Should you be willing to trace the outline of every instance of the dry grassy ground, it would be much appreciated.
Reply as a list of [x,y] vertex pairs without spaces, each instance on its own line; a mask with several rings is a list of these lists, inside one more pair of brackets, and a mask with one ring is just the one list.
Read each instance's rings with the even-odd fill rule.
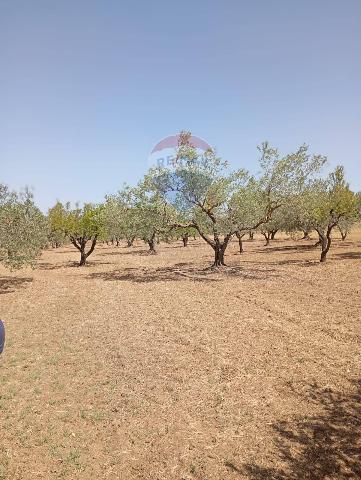
[[99,246],[84,269],[73,266],[79,255],[70,247],[45,252],[38,269],[11,274],[2,269],[0,273],[0,314],[7,326],[7,345],[0,362],[0,479],[102,479],[197,480],[226,479],[361,479],[361,385],[360,381],[361,235],[359,231],[343,242],[337,240],[326,265],[318,264],[318,250],[310,249],[311,242],[282,239],[265,248],[262,241],[246,242],[244,256],[237,255],[237,242],[232,243],[226,258],[231,268],[221,273],[204,270],[212,260],[212,251],[200,241],[192,241],[186,249],[179,244],[161,245],[158,256],[149,256],[142,244],[132,248]]

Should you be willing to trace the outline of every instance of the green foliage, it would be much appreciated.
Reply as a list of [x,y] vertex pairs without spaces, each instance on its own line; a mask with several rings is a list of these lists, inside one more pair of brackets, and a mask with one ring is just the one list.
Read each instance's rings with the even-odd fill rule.
[[65,221],[66,211],[62,203],[58,201],[48,212],[48,217],[49,231],[48,235],[49,241],[54,247],[58,247],[64,244],[66,240],[65,229]]
[[138,229],[137,236],[142,239],[150,245],[151,250],[154,250],[154,241],[156,237],[167,240],[169,235],[170,225],[176,220],[176,212],[174,208],[166,202],[164,198],[159,192],[150,190],[148,188],[147,182],[141,182],[133,191],[133,213]]
[[142,220],[136,208],[137,200],[136,189],[125,186],[122,190],[113,195],[106,196],[106,202],[104,206],[104,222],[108,238],[124,238],[130,247],[135,238],[140,238],[140,233]]
[[273,214],[271,219],[267,222],[259,226],[259,230],[261,234],[265,236],[268,244],[269,239],[273,239],[278,231],[287,231],[288,225],[288,207],[287,208],[284,204],[273,213]]
[[20,268],[27,265],[34,266],[37,258],[47,243],[47,223],[46,219],[39,209],[35,206],[31,192],[27,189],[22,193],[10,192],[5,185],[0,184],[0,261],[6,266],[12,269]]
[[121,195],[107,195],[106,200],[104,204],[102,212],[102,216],[104,228],[103,236],[105,240],[116,240],[118,243],[120,239],[124,237],[125,229],[125,216],[127,211],[127,207],[120,196]]
[[98,237],[103,234],[105,229],[104,225],[102,212],[104,206],[87,203],[82,208],[78,207],[71,209],[68,203],[64,210],[63,229],[64,232],[70,239],[83,240],[87,241]]
[[[104,207],[101,205],[96,205],[88,203],[81,207],[77,206],[72,210],[68,202],[64,207],[59,201],[49,212],[50,216],[53,221],[53,227],[57,233],[61,233],[69,239],[74,246],[80,251],[81,257],[79,265],[85,265],[87,258],[94,250],[98,237],[105,235],[104,217],[103,213]],[[91,241],[91,248],[86,253],[85,249],[88,241]]]
[[233,172],[229,172],[227,163],[210,150],[200,156],[190,142],[190,132],[182,132],[175,163],[173,169],[160,168],[151,170],[147,178],[148,184],[178,210],[189,221],[178,226],[186,226],[195,228],[201,236],[216,252],[216,257],[221,252],[221,259],[214,262],[223,265],[223,255],[229,241],[236,232],[252,230],[270,221],[274,212],[289,201],[291,197],[299,195],[305,188],[310,178],[317,173],[325,161],[325,157],[309,155],[307,146],[302,146],[294,153],[281,157],[276,149],[271,148],[266,141],[259,149],[261,153],[259,175],[253,176],[243,169]]
[[345,180],[344,171],[343,167],[339,166],[325,179],[314,180],[297,200],[297,207],[301,215],[302,221],[316,230],[325,230],[329,227],[336,226],[341,219],[351,219],[357,217],[357,197],[350,189]]
[[[116,194],[107,196],[103,205],[87,204],[73,208],[58,202],[49,211],[46,219],[34,204],[31,194],[27,190],[21,195],[10,191],[0,183],[0,261],[14,268],[33,263],[48,239],[53,246],[60,246],[68,238],[81,253],[81,266],[93,251],[98,238],[118,241],[124,237],[130,246],[135,238],[143,239],[154,253],[155,241],[182,237],[185,245],[189,236],[198,234],[215,250],[215,266],[224,265],[224,256],[227,246],[235,234],[241,242],[245,232],[258,230],[265,235],[267,242],[271,234],[279,230],[290,232],[302,230],[306,233],[314,229],[319,233],[324,258],[330,246],[332,229],[336,226],[343,232],[348,232],[352,225],[361,218],[361,194],[354,194],[346,183],[343,168],[338,166],[326,179],[318,176],[327,159],[323,156],[310,154],[307,145],[303,145],[294,152],[283,156],[265,141],[260,147],[259,171],[256,176],[243,169],[230,171],[227,162],[223,160],[212,150],[199,154],[190,142],[191,133],[184,131],[181,135],[173,168],[153,168],[136,187],[132,188],[126,186]],[[90,250],[85,251],[86,244],[91,241]]]
[[291,209],[297,212],[297,220],[293,226],[294,228],[298,227],[304,229],[306,225],[308,230],[315,229],[319,236],[319,241],[322,250],[320,262],[324,262],[332,242],[332,230],[342,222],[350,222],[356,220],[358,213],[358,198],[350,189],[345,179],[344,171],[343,167],[339,166],[326,178],[314,180],[303,193],[296,198]]

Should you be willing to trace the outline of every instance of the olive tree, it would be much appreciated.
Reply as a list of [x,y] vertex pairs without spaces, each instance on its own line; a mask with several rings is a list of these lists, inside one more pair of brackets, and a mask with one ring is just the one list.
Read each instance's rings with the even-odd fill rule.
[[49,241],[54,248],[57,248],[64,244],[66,240],[66,236],[64,232],[64,225],[65,211],[64,207],[61,202],[58,201],[53,207],[48,210],[48,222],[49,228],[48,237]]
[[354,197],[355,207],[353,210],[353,213],[349,214],[344,217],[340,218],[340,220],[337,227],[341,235],[342,242],[344,241],[355,225],[360,222],[361,218],[361,193],[356,193]]
[[346,240],[347,237],[350,232],[357,221],[357,217],[356,215],[351,218],[341,218],[338,223],[337,227],[340,233],[342,241]]
[[34,266],[37,258],[47,243],[47,222],[45,217],[42,212],[35,206],[32,193],[27,189],[21,193],[12,192],[4,185],[0,183],[0,262],[12,269],[20,268],[27,265]]
[[265,239],[266,243],[266,246],[270,244],[270,241],[275,239],[276,234],[280,231],[287,231],[289,227],[289,221],[288,214],[289,206],[283,206],[276,210],[273,215],[270,221],[260,226],[259,230]]
[[[82,208],[78,207],[71,209],[69,204],[67,204],[64,210],[64,232],[65,234],[80,253],[80,257],[79,266],[84,266],[88,257],[93,253],[99,236],[103,234],[104,228],[102,213],[103,206],[99,205],[95,205],[88,203],[83,206]],[[89,241],[90,243],[90,247],[86,252],[86,247]]]
[[127,207],[121,195],[117,194],[113,195],[107,195],[106,200],[104,204],[102,214],[104,225],[104,234],[106,241],[111,240],[112,242],[116,241],[116,246],[120,246],[119,245],[120,240],[124,237],[125,229],[125,216],[127,212]]
[[195,237],[196,233],[195,229],[191,227],[181,227],[174,229],[174,236],[181,239],[183,243],[183,246],[186,247],[188,246],[188,242],[190,237]]
[[314,230],[313,222],[305,206],[305,199],[311,189],[311,183],[303,192],[291,198],[286,207],[282,209],[283,219],[283,228],[285,232],[293,236],[295,236],[302,232],[301,240],[310,240],[310,234],[312,230]]
[[350,189],[345,179],[344,168],[339,166],[325,179],[315,180],[306,192],[299,198],[302,203],[301,208],[304,212],[304,216],[307,217],[307,221],[318,233],[321,250],[320,262],[325,262],[332,243],[332,230],[339,225],[340,221],[346,221],[357,216],[357,197]]
[[125,185],[122,190],[118,191],[115,195],[112,196],[113,201],[117,203],[118,213],[117,211],[118,218],[116,219],[118,231],[121,237],[125,239],[127,247],[132,247],[136,238],[142,238],[142,227],[143,219],[141,213],[142,213],[139,207],[140,199],[139,189],[133,188]]
[[196,229],[191,226],[186,226],[191,220],[188,210],[183,208],[183,205],[177,202],[173,202],[174,211],[175,215],[175,224],[186,225],[184,226],[176,227],[172,227],[169,233],[175,240],[181,239],[184,247],[188,247],[188,242],[190,237],[196,238],[197,233]]
[[193,227],[214,252],[213,268],[225,266],[225,253],[230,241],[235,234],[257,229],[261,224],[266,223],[272,218],[272,214],[286,202],[288,197],[295,194],[303,188],[308,177],[320,168],[324,161],[324,156],[309,156],[307,147],[303,146],[293,154],[281,157],[276,149],[271,148],[266,141],[259,149],[261,154],[260,162],[260,175],[254,176],[242,169],[233,172],[229,171],[228,164],[217,156],[214,151],[209,150],[200,155],[190,143],[191,132],[181,132],[175,163],[172,169],[159,168],[151,170],[148,177],[152,179],[154,188],[170,202],[182,205],[182,211],[187,211],[190,221],[185,224],[175,224],[174,227]]
[[140,183],[132,192],[132,209],[133,221],[136,223],[138,230],[137,236],[149,245],[149,254],[156,254],[156,239],[168,239],[170,230],[169,225],[174,222],[176,213],[173,207],[167,203],[162,195],[158,192],[149,190],[147,181]]

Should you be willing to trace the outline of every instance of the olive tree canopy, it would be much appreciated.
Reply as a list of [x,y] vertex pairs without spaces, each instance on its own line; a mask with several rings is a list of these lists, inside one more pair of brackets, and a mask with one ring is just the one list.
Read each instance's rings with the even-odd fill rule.
[[35,206],[32,193],[27,189],[20,193],[12,192],[4,185],[0,183],[0,262],[12,269],[20,268],[27,265],[34,266],[37,258],[47,243],[47,222],[45,217],[39,209]]
[[341,221],[349,221],[357,217],[358,202],[357,197],[350,189],[348,184],[345,179],[344,167],[339,166],[325,179],[318,179],[311,183],[305,192],[296,199],[299,204],[299,209],[305,222],[314,229],[315,229],[319,236],[319,242],[321,246],[321,254],[320,261],[325,262],[332,243],[332,239],[331,235],[334,228],[339,225]]

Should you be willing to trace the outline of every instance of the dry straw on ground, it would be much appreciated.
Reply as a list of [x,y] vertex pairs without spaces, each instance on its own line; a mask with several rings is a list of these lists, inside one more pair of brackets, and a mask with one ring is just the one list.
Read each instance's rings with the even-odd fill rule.
[[0,362],[0,479],[111,479],[186,480],[253,479],[332,479],[361,478],[360,397],[361,235],[358,231],[344,242],[337,240],[326,265],[318,264],[318,252],[311,248],[312,242],[281,239],[264,248],[262,240],[245,243],[245,254],[237,256],[237,242],[232,243],[227,258],[230,267],[225,273],[205,270],[212,259],[212,251],[200,241],[191,241],[189,247],[183,248],[181,244],[161,245],[157,256],[146,256],[146,247],[140,244],[132,248],[99,246],[85,269],[73,265],[78,256],[71,247],[45,251],[38,269],[11,274],[2,269],[0,273],[0,314],[7,326],[7,345]]

